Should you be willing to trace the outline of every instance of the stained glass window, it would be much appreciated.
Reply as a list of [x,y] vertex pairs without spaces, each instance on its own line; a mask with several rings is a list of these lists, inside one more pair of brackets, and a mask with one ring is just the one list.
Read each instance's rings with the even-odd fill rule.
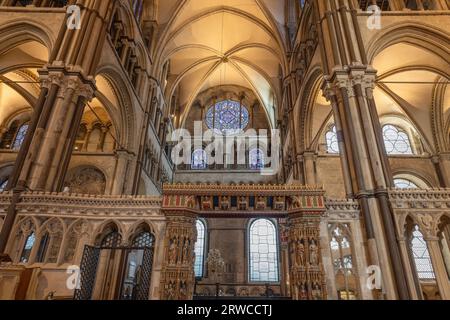
[[231,135],[239,133],[239,131],[244,129],[248,126],[249,122],[249,113],[246,107],[242,105],[238,102],[231,100],[225,100],[215,104],[214,106],[210,107],[206,114],[206,118],[205,121],[208,128],[213,130],[217,133],[224,135]]
[[333,125],[330,129],[326,134],[327,152],[327,153],[332,154],[338,154],[339,152],[339,147],[338,143],[336,127]]
[[204,254],[205,246],[205,225],[201,220],[197,220],[196,224],[197,234],[197,240],[195,244],[195,262],[194,267],[195,275],[198,279],[199,278],[203,277]]
[[132,7],[133,7],[133,11],[135,14],[137,20],[139,21],[141,17],[143,8],[143,1],[141,0],[133,0]]
[[411,145],[410,140],[407,133],[396,127],[392,125],[385,125],[383,128],[383,136],[386,149],[388,154],[397,154],[412,155],[413,153]]
[[34,232],[32,232],[27,238],[24,245],[21,255],[20,262],[23,263],[27,263],[29,259],[31,251],[34,245],[36,239],[35,236]]
[[194,151],[192,155],[192,161],[191,168],[197,170],[203,170],[207,168],[207,156],[206,152],[202,149],[198,149]]
[[249,244],[250,253],[249,256],[250,262],[249,260],[250,282],[279,282],[279,268],[278,257],[277,236],[276,227],[270,220],[264,219],[259,219],[252,223],[250,227]]
[[331,238],[330,245],[332,252],[332,254],[334,261],[335,272],[342,271],[346,272],[348,271],[352,272],[353,265],[352,260],[351,250],[350,243],[347,237],[343,232],[343,229],[347,229],[348,227],[345,223],[341,226],[334,227],[331,231]]
[[8,180],[6,180],[0,183],[0,192],[2,192],[6,189],[8,182]]
[[416,184],[409,180],[401,178],[396,178],[398,179],[394,179],[394,184],[396,188],[403,189],[417,189],[418,187]]
[[14,140],[13,146],[13,150],[19,150],[24,140],[29,127],[29,125],[27,124],[22,124],[24,125],[20,126],[17,132],[16,136]]
[[259,170],[264,168],[265,164],[264,154],[262,150],[260,149],[251,149],[249,153],[249,161],[250,169],[253,170]]
[[48,232],[46,232],[41,238],[40,243],[38,248],[38,252],[36,257],[36,261],[40,263],[41,263],[45,262],[46,254],[47,256],[47,251],[50,240],[50,236]]
[[412,232],[411,245],[411,250],[413,255],[413,259],[415,264],[419,279],[430,280],[435,279],[435,276],[430,256],[428,249],[427,244],[420,230],[418,225],[414,225]]

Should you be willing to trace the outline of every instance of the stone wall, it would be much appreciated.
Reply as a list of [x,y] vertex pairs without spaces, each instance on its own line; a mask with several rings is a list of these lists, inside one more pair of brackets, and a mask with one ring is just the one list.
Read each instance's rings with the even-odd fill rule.
[[[82,258],[85,245],[95,245],[108,226],[115,225],[122,238],[124,244],[129,242],[140,226],[148,226],[155,238],[155,246],[150,296],[149,298],[154,299],[159,297],[159,280],[163,256],[162,243],[164,235],[165,219],[160,212],[160,197],[91,196],[72,194],[42,193],[24,193],[17,207],[18,213],[7,250],[13,260],[14,272],[7,272],[11,266],[1,266],[1,270],[8,273],[3,277],[11,277],[18,272],[16,269],[36,270],[28,281],[28,288],[26,292],[27,299],[44,299],[52,292],[56,298],[72,299],[74,291],[66,287],[66,282],[68,278],[67,267],[74,265],[79,265]],[[36,257],[39,244],[50,223],[58,224],[62,236],[56,261],[48,262],[37,262]],[[21,263],[19,259],[24,246],[25,237],[30,231],[34,232],[36,239],[27,263]],[[10,199],[10,193],[0,193],[0,216],[6,213]],[[69,240],[72,234],[76,235],[77,243],[74,247]],[[73,250],[73,258],[68,260],[64,257],[69,250]],[[18,276],[17,281],[22,279]]]

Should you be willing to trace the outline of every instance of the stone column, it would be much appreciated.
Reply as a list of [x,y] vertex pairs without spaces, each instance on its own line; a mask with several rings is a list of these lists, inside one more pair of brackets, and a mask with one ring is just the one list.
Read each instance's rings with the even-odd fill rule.
[[437,173],[441,186],[441,187],[445,187],[449,188],[450,186],[450,152],[443,152],[437,156],[432,158],[434,165],[435,163]]
[[[139,186],[141,179],[141,175],[145,169],[144,165],[147,160],[145,159],[146,155],[145,153],[147,145],[151,115],[153,105],[156,101],[154,96],[156,90],[154,84],[152,83],[153,79],[148,79],[149,84],[148,91],[148,95],[146,99],[145,106],[146,104],[144,119],[141,133],[140,134],[140,141],[138,154],[136,160],[136,168],[134,174],[134,178],[132,190],[132,194],[136,196],[139,192]],[[145,80],[141,82],[146,82]]]
[[388,299],[410,299],[404,267],[396,237],[392,213],[387,198],[387,189],[392,186],[393,181],[382,138],[381,128],[373,96],[373,90],[376,78],[376,72],[368,63],[358,23],[353,1],[349,0],[316,0],[314,4],[324,72],[324,91],[328,100],[334,105],[333,110],[342,127],[341,150],[342,162],[349,163],[344,171],[347,193],[351,193],[359,201],[363,215],[368,243],[370,265],[378,265],[382,269],[384,288]]
[[[114,1],[110,0],[98,1],[78,0],[73,3],[80,7],[81,15],[81,22],[80,29],[69,29],[63,24],[54,45],[47,65],[40,72],[42,87],[27,134],[17,158],[13,171],[10,177],[7,189],[15,189],[19,192],[26,189],[52,191],[59,191],[62,184],[73,149],[85,102],[91,98],[95,89],[94,77],[107,33],[107,29],[111,19]],[[0,236],[0,257],[6,245],[16,213],[14,201],[8,209],[8,214]]]
[[301,173],[304,177],[304,181],[305,185],[308,185],[313,186],[317,185],[316,165],[317,157],[317,153],[316,153],[312,151],[305,151],[302,155],[297,157],[298,161],[302,163],[303,172]]
[[[289,129],[290,135],[290,145],[292,148],[292,152],[295,156],[297,153],[297,145],[298,141],[296,132],[295,127],[296,129],[296,123],[294,115],[294,109],[293,105],[295,104],[292,93],[292,83],[294,79],[292,74],[286,79],[285,88],[287,96],[286,98],[287,104],[286,109],[287,107],[286,114],[288,123],[287,125]],[[297,159],[294,159],[293,168],[293,176],[294,180],[301,181],[302,177],[300,176],[301,168],[300,164],[297,163]]]
[[446,266],[442,256],[439,241],[439,237],[435,236],[424,236],[425,241],[426,240],[432,263],[437,285],[438,286],[440,295],[443,300],[450,300],[450,285],[449,276],[447,272]]
[[124,193],[126,182],[127,184],[127,175],[129,163],[131,156],[126,150],[116,150],[116,166],[114,179],[111,191],[111,195],[119,195]]
[[423,299],[422,295],[422,291],[419,283],[414,275],[416,271],[412,267],[412,262],[410,256],[410,249],[406,237],[402,236],[403,237],[399,237],[400,250],[405,267],[405,271],[407,276],[407,280],[409,291],[410,291],[411,299],[416,300],[421,300]]
[[[289,212],[289,239],[290,273],[291,295],[294,300],[327,300],[327,294],[326,281],[322,261],[320,231],[320,224],[321,218],[326,208],[320,209],[320,203],[324,199],[320,196],[307,196],[292,197],[292,203]],[[318,205],[315,209],[313,204],[316,200]]]
[[73,149],[74,140],[73,131],[77,131],[79,126],[84,108],[84,103],[92,98],[94,89],[93,84],[86,81],[79,75],[67,76],[61,71],[49,67],[49,73],[40,77],[46,78],[42,86],[54,87],[57,92],[55,99],[44,108],[44,113],[41,117],[41,124],[37,128],[20,176],[19,177],[19,183],[24,184],[32,190],[47,190],[56,191],[58,183],[65,175],[64,166],[70,159]]
[[[74,3],[81,8],[81,22],[80,29],[67,29],[65,24],[62,26],[47,65],[40,72],[42,84],[41,93],[34,110],[34,114],[27,135],[17,159],[9,184],[9,189],[14,188],[18,185],[34,190],[57,191],[71,156],[73,146],[84,109],[85,102],[92,98],[95,88],[94,77],[105,39],[109,22],[111,18],[114,1],[110,0],[98,2],[79,0]],[[86,37],[86,33],[92,36]]]
[[161,300],[193,300],[195,281],[194,266],[195,256],[194,252],[197,235],[195,226],[196,220],[196,215],[190,211],[168,210],[164,210],[167,221],[164,244],[164,259],[161,280]]
[[92,124],[90,124],[85,128],[87,129],[86,134],[83,145],[82,150],[83,152],[87,152],[90,138],[91,134],[93,130]]
[[289,245],[289,228],[287,219],[279,219],[280,256],[281,264],[280,262],[281,284],[281,292],[282,296],[287,296],[285,297],[291,296],[290,287],[289,285],[290,281],[290,268]]

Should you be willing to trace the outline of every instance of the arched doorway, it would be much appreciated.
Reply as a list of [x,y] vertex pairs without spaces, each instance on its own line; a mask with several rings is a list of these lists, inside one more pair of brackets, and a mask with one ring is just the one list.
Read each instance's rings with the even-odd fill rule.
[[85,246],[83,257],[81,263],[79,288],[75,289],[74,300],[148,300],[149,296],[152,272],[155,237],[146,226],[138,228],[131,240],[130,245],[123,245],[122,238],[118,228],[115,224],[111,224],[97,237],[96,246]]

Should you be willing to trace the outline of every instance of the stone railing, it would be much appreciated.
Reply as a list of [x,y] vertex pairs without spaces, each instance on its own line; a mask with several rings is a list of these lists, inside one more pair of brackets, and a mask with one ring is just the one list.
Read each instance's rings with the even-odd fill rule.
[[360,215],[360,208],[358,202],[355,200],[340,200],[326,199],[326,207],[325,218],[341,219],[345,219],[350,220],[359,219]]
[[426,233],[426,236],[435,236],[438,231],[438,225],[446,214],[450,218],[450,189],[419,189],[421,190],[411,189],[406,190],[402,189],[393,189],[389,191],[389,196],[395,219],[397,226],[397,231],[399,235],[403,235],[407,216],[414,220],[413,221],[419,225],[422,230]]

